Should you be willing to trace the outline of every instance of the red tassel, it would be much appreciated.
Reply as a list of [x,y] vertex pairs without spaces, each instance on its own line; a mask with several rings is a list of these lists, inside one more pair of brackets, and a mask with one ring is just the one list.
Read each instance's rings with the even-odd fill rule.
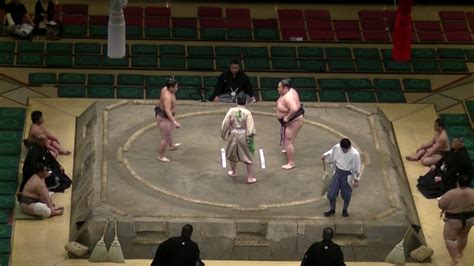
[[392,59],[396,61],[407,61],[411,60],[411,52],[412,30],[412,21],[411,14],[412,0],[400,0],[397,15],[395,26],[393,45],[392,54]]

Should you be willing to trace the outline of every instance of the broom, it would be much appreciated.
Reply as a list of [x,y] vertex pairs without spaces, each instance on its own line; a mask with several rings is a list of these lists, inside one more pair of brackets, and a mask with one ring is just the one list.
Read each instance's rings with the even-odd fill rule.
[[107,227],[108,227],[109,220],[108,218],[105,226],[104,231],[104,232],[102,236],[97,243],[92,252],[89,258],[89,261],[92,262],[106,262],[107,260],[107,250],[106,245],[104,240],[104,236],[106,232]]
[[125,263],[123,254],[120,242],[119,241],[117,235],[117,221],[115,218],[115,236],[113,241],[110,247],[108,254],[108,261],[110,262],[121,263]]
[[405,253],[403,243],[404,245],[404,239],[402,239],[391,251],[387,256],[386,255],[385,262],[386,262],[398,265],[405,265]]
[[327,174],[325,166],[325,162],[323,159],[323,168],[324,172],[322,178],[323,183],[322,185],[321,196],[322,196],[328,191],[330,183],[330,179],[328,173]]

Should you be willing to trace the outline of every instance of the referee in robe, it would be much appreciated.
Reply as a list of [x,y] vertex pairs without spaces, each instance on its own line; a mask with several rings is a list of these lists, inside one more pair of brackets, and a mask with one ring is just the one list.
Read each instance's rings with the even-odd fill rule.
[[359,185],[360,179],[360,171],[361,161],[359,152],[354,148],[353,148],[349,139],[343,138],[340,143],[335,145],[328,151],[321,156],[322,160],[326,160],[330,164],[335,164],[335,171],[330,183],[327,195],[330,205],[330,210],[324,213],[324,216],[328,217],[335,214],[336,200],[340,190],[342,199],[344,200],[344,204],[342,214],[343,217],[348,217],[349,215],[347,210],[350,202],[353,188],[355,188]]

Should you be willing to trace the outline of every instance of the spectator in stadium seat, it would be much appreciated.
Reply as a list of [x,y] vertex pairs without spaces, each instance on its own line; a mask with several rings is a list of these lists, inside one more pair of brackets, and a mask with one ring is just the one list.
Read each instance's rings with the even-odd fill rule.
[[301,266],[345,266],[343,254],[339,246],[331,241],[334,236],[334,232],[332,228],[327,227],[323,231],[323,239],[321,242],[317,242],[311,245],[309,249],[305,252],[304,257],[302,261]]
[[5,7],[7,31],[14,35],[15,35],[21,38],[29,38],[34,28],[34,23],[27,11],[26,7],[21,3],[21,0],[13,0]]
[[250,80],[248,76],[240,69],[239,62],[235,60],[232,60],[229,66],[229,69],[224,71],[219,77],[216,85],[215,90],[210,99],[211,101],[218,102],[235,103],[236,97],[241,91],[245,92],[247,96],[247,103],[256,101]]
[[205,266],[205,264],[201,261],[200,256],[200,251],[198,245],[191,238],[193,231],[192,225],[188,224],[182,227],[181,236],[177,237],[172,237],[160,244],[156,252],[155,257],[150,266]]

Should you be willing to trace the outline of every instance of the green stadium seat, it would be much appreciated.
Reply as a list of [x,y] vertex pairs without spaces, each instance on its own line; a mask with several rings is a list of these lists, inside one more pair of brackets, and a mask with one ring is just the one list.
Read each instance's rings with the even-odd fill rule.
[[0,41],[0,53],[14,53],[16,45],[16,42],[2,41]]
[[315,79],[311,77],[290,77],[292,85],[293,86],[298,90],[303,89],[314,89],[317,87]]
[[326,60],[322,60],[306,59],[301,59],[300,62],[300,69],[303,70],[314,72],[324,72],[327,70],[326,65],[327,64]]
[[159,52],[160,56],[186,56],[185,46],[183,45],[159,45]]
[[215,48],[215,52],[216,56],[224,56],[237,58],[241,58],[242,56],[242,52],[241,47],[229,46],[216,46]]
[[176,93],[176,98],[180,100],[201,100],[202,96],[201,95],[201,87],[180,87],[178,91]]
[[226,40],[226,35],[227,31],[226,29],[210,28],[203,28],[201,29],[200,30],[200,39],[205,40]]
[[444,124],[447,125],[469,125],[470,123],[468,118],[467,115],[461,114],[440,114],[439,117],[444,120]]
[[131,54],[134,55],[147,55],[158,56],[158,47],[157,45],[141,44],[132,44],[131,47]]
[[474,59],[474,49],[464,49],[464,54],[465,52],[466,57],[469,61],[473,61]]
[[46,45],[46,53],[49,54],[72,54],[73,52],[73,44],[71,43],[64,43],[48,42]]
[[298,52],[298,57],[311,58],[324,58],[324,50],[323,48],[315,47],[299,47],[297,48]]
[[35,54],[18,54],[16,60],[16,64],[19,65],[40,66],[43,66],[44,62],[44,57],[43,55]]
[[279,94],[277,90],[275,89],[262,89],[260,90],[261,96],[263,101],[275,101],[279,98]]
[[299,68],[298,60],[295,58],[272,58],[272,66],[273,70],[298,70]]
[[172,31],[173,38],[184,39],[197,39],[197,29],[195,28],[173,28]]
[[17,45],[17,53],[21,54],[22,53],[32,53],[43,54],[45,45],[43,42],[33,42],[19,41]]
[[45,64],[46,62],[46,67],[60,67],[69,68],[73,66],[73,59],[72,55],[47,55],[46,57]]
[[103,57],[98,55],[78,55],[74,56],[74,66],[77,67],[95,67],[99,68],[102,64],[102,61]]
[[463,59],[464,61],[465,57],[464,50],[460,48],[438,48],[437,51],[438,57],[441,59]]
[[274,29],[254,29],[254,39],[258,41],[271,41],[280,40],[280,38],[279,31]]
[[350,48],[332,47],[327,47],[329,48],[325,48],[325,53],[327,58],[352,58],[352,53]]
[[174,77],[180,86],[189,87],[193,87],[200,88],[202,87],[202,83],[201,76],[178,76],[180,75]]
[[355,90],[357,91],[349,91],[348,94],[349,102],[366,103],[375,103],[376,101],[375,95],[374,92],[368,91],[361,91]]
[[[7,254],[11,253],[11,239],[0,239],[0,254]],[[7,263],[6,265],[8,265]]]
[[[18,168],[0,168],[0,182],[7,181],[16,181],[18,177]],[[0,197],[0,204],[1,206],[2,204],[1,199]],[[1,209],[3,208],[0,206],[0,210]]]
[[161,28],[149,27],[145,27],[144,30],[145,38],[148,39],[167,39],[171,37],[170,29],[168,28]]
[[57,82],[56,73],[30,73],[29,76],[29,84],[34,85],[52,84],[56,84]]
[[270,70],[270,64],[269,59],[265,58],[245,58],[244,61],[245,69],[248,70]]
[[114,86],[88,86],[87,89],[87,98],[107,98],[111,99],[115,98],[115,90]]
[[380,59],[380,57],[379,50],[376,48],[353,48],[354,57],[357,59]]
[[214,70],[214,63],[213,59],[199,58],[188,58],[187,63],[187,68],[190,70]]
[[344,80],[342,79],[322,78],[317,80],[319,84],[319,87],[323,90],[342,90],[346,89],[346,85]]
[[435,49],[433,48],[413,48],[412,50],[411,48],[411,53],[412,59],[437,59],[437,54]]
[[87,90],[85,86],[81,86],[65,85],[62,85],[58,86],[58,97],[69,98],[85,98],[86,96]]
[[0,238],[3,239],[10,239],[12,234],[12,226],[9,224],[0,224]]
[[282,47],[278,46],[280,47],[270,47],[271,58],[272,57],[289,57],[296,58],[296,48],[294,47]]
[[323,91],[319,91],[319,100],[322,102],[347,102],[347,100],[345,92],[342,90],[327,90]]
[[153,86],[151,87],[147,87],[146,90],[146,99],[159,99],[162,87],[157,87]]
[[15,206],[15,198],[11,196],[6,195],[2,195],[1,197],[0,195],[0,209],[4,210],[7,209],[13,209]]
[[403,84],[405,92],[406,91],[429,92],[431,91],[431,81],[427,79],[410,79],[406,78],[408,79],[403,79]]
[[145,88],[141,87],[120,86],[117,89],[117,98],[126,99],[143,99],[144,97],[144,89]]
[[[0,155],[0,168],[18,168],[20,162],[19,157],[20,156],[12,155],[7,156],[5,155]],[[7,182],[10,183],[15,183],[13,182]],[[2,183],[4,182],[0,182],[0,184]],[[0,194],[2,194],[1,191]],[[7,185],[8,187],[8,184]]]
[[0,195],[14,195],[16,194],[17,186],[17,182],[0,182]]
[[90,25],[89,28],[89,36],[92,38],[106,38],[108,35],[108,27],[104,25]]
[[77,25],[64,25],[63,27],[62,36],[65,37],[87,37],[87,30],[88,32],[87,26]]
[[375,89],[380,90],[401,90],[402,88],[400,80],[396,79],[373,79],[373,84]]
[[102,60],[102,66],[107,68],[128,68],[129,66],[129,58],[126,56],[122,58],[118,59],[113,59],[106,56],[104,56]]
[[382,63],[380,60],[356,59],[356,63],[357,71],[370,72],[382,72],[384,71]]
[[133,56],[131,60],[132,60],[131,63],[132,67],[137,68],[157,68],[158,66],[158,59],[156,56],[152,56],[148,55],[149,56]]
[[439,65],[437,61],[435,60],[412,60],[411,63],[412,67],[414,72],[439,72]]
[[115,76],[112,74],[89,74],[87,84],[90,85],[114,85],[115,83]]
[[403,72],[410,72],[411,70],[410,64],[406,62],[399,62],[391,60],[385,60],[384,62],[384,66],[386,71]]
[[305,89],[303,90],[298,90],[299,97],[302,102],[317,102],[318,100],[317,94],[316,90],[313,90]]
[[61,73],[59,74],[58,83],[61,84],[73,84],[84,85],[86,81],[86,74],[78,73]]
[[217,76],[203,76],[202,79],[203,79],[203,83],[204,87],[207,87],[214,88],[216,85],[219,77]]
[[354,62],[351,60],[353,59],[329,59],[328,62],[328,66],[331,72],[332,71],[355,71]]
[[75,43],[74,48],[74,52],[77,54],[101,54],[101,52],[102,48],[101,43]]
[[470,125],[451,125],[446,127],[446,131],[449,137],[451,138],[456,136],[467,137],[474,137],[474,132],[471,127]]
[[280,82],[281,78],[269,77],[261,77],[260,80],[260,88],[264,89],[277,90],[278,84]]
[[403,93],[400,91],[396,91],[392,90],[390,91],[377,91],[376,94],[379,102],[384,103],[401,103],[406,102],[406,100]]
[[129,38],[137,38],[135,39],[141,38],[139,39],[143,38],[143,27],[137,26],[127,26],[126,29],[126,37]]
[[11,53],[11,54],[0,53],[0,65],[13,65],[14,63],[14,54]]
[[118,74],[117,77],[117,84],[120,85],[131,85],[144,86],[145,82],[145,77],[144,75],[136,74]]
[[373,89],[371,80],[369,79],[344,79],[345,87],[350,90],[366,90]]
[[187,46],[187,56],[190,57],[213,57],[214,55],[213,47],[211,46]]
[[262,58],[268,58],[268,51],[267,47],[242,47],[242,53],[244,58],[253,58],[257,57]]
[[170,76],[157,76],[153,75],[155,76],[145,76],[145,82],[146,86],[160,86],[160,89],[165,86],[166,82],[170,79]]
[[161,57],[159,60],[160,68],[179,69],[186,69],[186,58],[182,57]]
[[[7,143],[14,142],[12,143],[18,142],[22,142],[22,133],[21,131],[9,130],[0,130],[0,143]],[[1,176],[1,173],[0,175]],[[1,181],[1,178],[0,179]]]
[[21,142],[15,142],[17,143],[12,142],[6,143],[1,143],[0,141],[0,155],[19,155],[21,151]]
[[441,70],[444,72],[468,72],[468,69],[466,64],[464,61],[456,60],[441,60],[440,63]]
[[[4,107],[0,108],[0,129],[5,130],[22,130],[24,126],[25,118],[25,109],[23,108],[15,108]],[[11,165],[7,167],[12,167]]]
[[[225,57],[220,57],[216,58],[216,69],[219,70],[224,70],[228,69],[231,62],[236,59],[229,58]],[[240,66],[242,66],[242,63],[240,59],[237,59],[237,62],[238,60]]]
[[230,40],[252,40],[252,31],[249,29],[228,29],[227,32],[227,39]]

